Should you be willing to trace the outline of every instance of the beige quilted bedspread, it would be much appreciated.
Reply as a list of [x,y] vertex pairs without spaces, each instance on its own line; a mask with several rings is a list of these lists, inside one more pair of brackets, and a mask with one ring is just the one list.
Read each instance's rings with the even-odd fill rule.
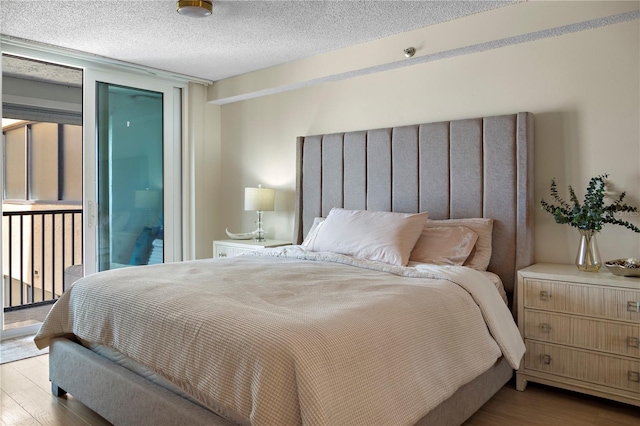
[[297,247],[270,250],[264,255],[195,261],[115,270],[88,276],[75,283],[56,303],[35,339],[40,348],[47,346],[51,337],[72,333],[83,340],[108,345],[157,372],[204,405],[236,421],[258,425],[411,425],[466,383],[490,368],[503,353],[515,368],[525,350],[509,311],[491,282],[474,271],[463,267],[406,268],[374,263],[327,253],[307,253]]

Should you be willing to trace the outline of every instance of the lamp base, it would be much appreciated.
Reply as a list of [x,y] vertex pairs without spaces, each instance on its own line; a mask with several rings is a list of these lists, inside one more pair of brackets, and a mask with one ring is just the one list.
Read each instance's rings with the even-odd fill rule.
[[257,229],[254,232],[255,238],[254,236],[254,241],[261,242],[265,241],[265,232],[262,225],[263,224],[262,219],[262,211],[257,211],[258,219],[256,222]]

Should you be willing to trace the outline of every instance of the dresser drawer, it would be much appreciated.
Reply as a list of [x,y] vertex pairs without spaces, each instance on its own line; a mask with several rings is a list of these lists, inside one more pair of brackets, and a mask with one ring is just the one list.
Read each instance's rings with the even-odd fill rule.
[[597,350],[625,356],[640,358],[640,325],[602,321],[587,318],[525,309],[524,334],[525,338],[573,346],[581,348]]
[[216,245],[214,251],[214,257],[222,258],[227,257],[233,257],[245,252],[257,251],[258,249],[253,250],[245,248],[225,246],[223,245]]
[[633,360],[576,349],[530,341],[526,341],[527,352],[525,354],[525,369],[543,372],[555,375],[634,392],[640,392],[640,361]]
[[524,303],[526,307],[558,312],[577,314],[607,319],[640,322],[640,291],[629,289],[546,280],[524,279]]
[[213,242],[213,257],[218,258],[233,257],[243,253],[260,251],[266,248],[270,248],[290,245],[291,242],[283,240],[272,240],[268,239],[263,241],[245,240],[217,240]]

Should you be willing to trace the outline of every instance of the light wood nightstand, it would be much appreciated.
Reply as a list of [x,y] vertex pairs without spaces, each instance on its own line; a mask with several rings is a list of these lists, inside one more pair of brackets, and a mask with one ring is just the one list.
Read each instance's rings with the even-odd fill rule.
[[213,242],[213,258],[226,257],[231,257],[239,255],[241,253],[249,251],[257,251],[261,249],[289,245],[292,243],[288,241],[276,240],[270,240],[269,239],[260,242],[252,240],[218,240]]
[[518,313],[518,327],[525,341],[527,350],[517,374],[517,390],[524,390],[528,381],[536,382],[611,399],[640,406],[640,278],[614,276],[605,267],[598,273],[578,271],[576,265],[536,264],[519,271],[517,287]]

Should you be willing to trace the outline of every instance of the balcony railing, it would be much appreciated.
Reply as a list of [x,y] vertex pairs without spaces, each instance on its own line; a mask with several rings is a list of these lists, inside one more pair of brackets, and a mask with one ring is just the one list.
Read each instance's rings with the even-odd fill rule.
[[65,291],[64,273],[68,266],[82,263],[82,209],[57,209],[53,210],[3,211],[3,264],[5,301],[4,312],[35,306],[53,303]]

